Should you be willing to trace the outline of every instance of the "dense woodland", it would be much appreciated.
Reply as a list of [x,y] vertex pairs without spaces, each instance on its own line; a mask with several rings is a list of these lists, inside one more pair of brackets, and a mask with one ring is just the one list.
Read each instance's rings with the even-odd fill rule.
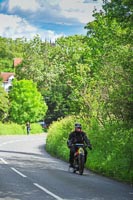
[[[109,165],[111,166],[112,159],[117,160],[116,154],[121,156],[118,164],[116,161],[117,168],[112,168],[113,177],[119,171],[124,169],[119,166],[121,162],[125,162],[125,171],[119,175],[124,179],[132,181],[132,145],[133,115],[132,117],[133,99],[132,87],[133,81],[133,72],[132,68],[133,64],[133,5],[130,0],[113,0],[110,2],[104,1],[103,11],[98,12],[94,9],[94,14],[95,20],[86,24],[87,35],[75,35],[67,37],[63,37],[56,40],[54,44],[46,41],[42,41],[38,34],[33,39],[29,40],[25,38],[18,38],[14,40],[10,38],[4,38],[0,37],[0,72],[15,72],[15,81],[11,90],[8,95],[0,87],[0,109],[1,121],[12,121],[22,124],[24,120],[32,119],[32,123],[43,118],[49,124],[69,116],[77,116],[82,120],[83,124],[87,124],[89,130],[91,129],[97,136],[91,136],[94,141],[94,146],[96,146],[95,138],[98,137],[102,145],[96,150],[97,158],[99,157],[98,150],[101,149],[100,155],[104,152],[103,158],[108,158]],[[36,109],[38,109],[38,105],[32,104],[33,92],[35,95],[37,91],[39,97],[38,104],[45,102],[44,111],[36,114]],[[34,85],[35,93],[29,89],[24,97],[18,88],[24,87],[29,88],[29,83],[25,81],[30,81]],[[110,153],[105,151],[103,139],[109,146],[116,142],[113,150],[110,149]],[[22,58],[22,63],[14,69],[13,64],[13,58]],[[26,110],[25,111],[24,117],[22,113],[22,120],[17,120],[22,109]],[[28,104],[23,102],[16,101],[27,97],[29,100]],[[91,168],[97,169],[99,164],[94,165],[94,160]],[[106,171],[104,167],[105,161],[101,167],[101,171]],[[29,111],[27,116],[27,107]],[[31,117],[35,114],[36,117]],[[99,163],[103,161],[100,159]]]

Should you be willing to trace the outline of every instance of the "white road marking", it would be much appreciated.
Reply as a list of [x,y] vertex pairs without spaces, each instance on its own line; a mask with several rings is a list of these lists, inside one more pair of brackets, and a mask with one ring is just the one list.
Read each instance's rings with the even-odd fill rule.
[[58,200],[64,200],[62,198],[56,195],[45,188],[36,183],[33,183],[34,185],[46,193]]
[[28,177],[17,170],[15,168],[11,167],[12,170],[21,176],[25,178]]
[[5,164],[9,164],[2,158],[0,158],[0,160]]

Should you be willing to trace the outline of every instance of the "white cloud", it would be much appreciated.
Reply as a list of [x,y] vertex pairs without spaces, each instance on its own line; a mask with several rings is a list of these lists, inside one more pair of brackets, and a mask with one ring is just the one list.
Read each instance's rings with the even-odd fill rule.
[[15,8],[19,8],[18,7],[23,10],[26,10],[37,11],[40,7],[37,1],[35,0],[9,0],[9,5],[8,3],[9,9],[9,11],[11,11]]
[[[21,38],[23,37],[27,38],[31,38],[38,33],[43,40],[47,39],[53,41],[57,38],[64,35],[65,32],[68,36],[70,29],[70,34],[77,34],[83,32],[84,26],[88,22],[93,20],[92,14],[95,5],[99,10],[102,4],[102,0],[97,0],[97,2],[93,2],[93,0],[6,0],[1,4],[1,9],[4,14],[0,14],[0,36],[6,37],[17,38],[17,37]],[[54,30],[53,32],[54,28],[59,33],[57,34]],[[75,26],[75,32],[73,31]],[[52,31],[48,29],[52,28]]]
[[[99,10],[102,9],[102,2],[104,1],[100,0],[96,1],[96,2],[92,0],[87,1],[83,0],[51,0],[46,2],[49,3],[49,10],[51,7],[50,5],[55,6],[55,8],[58,7],[58,15],[66,18],[70,20],[71,19],[75,19],[81,23],[88,23],[90,21],[94,20],[93,15],[92,17],[93,11],[96,7],[98,11]],[[43,2],[43,6],[44,8],[46,3],[44,0]]]
[[101,7],[101,2],[98,4],[97,4],[92,1],[88,3],[84,3],[83,4],[84,0],[72,0],[74,1],[69,0],[65,1],[67,0],[61,0],[60,2],[59,0],[59,4],[61,9],[61,14],[68,18],[74,18],[78,19],[79,22],[84,23],[88,23],[88,22],[93,20],[94,19],[92,15],[93,13],[94,8],[97,8],[99,10]]
[[70,4],[69,4],[64,0],[62,0],[60,3],[61,10],[61,14],[66,17],[69,18],[76,18],[79,22],[83,23],[87,23],[88,21],[92,21],[92,10],[94,9],[94,5],[92,4],[86,5],[88,4],[83,4],[82,1],[76,0]]
[[93,11],[95,7],[99,9],[100,9],[102,4],[102,0],[95,1],[91,0],[88,1],[84,0],[28,0],[9,0],[8,7],[9,5],[9,11],[12,12],[15,8],[17,9],[18,8],[22,11],[30,11],[37,15],[44,17],[49,13],[50,15],[50,19],[52,18],[55,23],[58,21],[54,21],[60,18],[68,19],[70,24],[70,20],[72,20],[73,22],[74,18],[77,22],[83,23],[85,24],[94,19],[92,15]]
[[16,39],[14,38],[20,38],[24,37],[28,39],[32,38],[37,34],[39,34],[42,39],[43,40],[47,39],[48,40],[55,41],[55,39],[63,35],[61,34],[57,34],[53,31],[38,29],[36,27],[32,26],[25,20],[17,16],[13,15],[8,15],[0,14],[0,36],[5,37]]

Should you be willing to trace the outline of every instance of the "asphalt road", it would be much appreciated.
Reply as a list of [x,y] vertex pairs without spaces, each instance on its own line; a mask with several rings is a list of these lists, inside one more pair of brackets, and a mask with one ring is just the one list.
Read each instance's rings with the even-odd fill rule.
[[130,185],[118,182],[102,176],[93,173],[88,170],[85,170],[84,175],[73,174],[73,173],[68,171],[68,163],[62,161],[58,159],[53,158],[46,152],[44,147],[46,139],[46,133],[41,135],[17,136],[1,136],[0,139],[0,200],[65,200],[129,200],[133,199],[133,189]]

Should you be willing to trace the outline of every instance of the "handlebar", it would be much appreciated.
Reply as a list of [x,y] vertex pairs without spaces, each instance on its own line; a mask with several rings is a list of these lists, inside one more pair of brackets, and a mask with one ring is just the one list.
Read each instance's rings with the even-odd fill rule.
[[72,146],[81,147],[87,147],[87,145],[86,144],[76,143],[77,144],[72,144]]
[[77,143],[72,145],[79,146],[85,146],[85,145],[81,143]]
[[69,146],[72,147],[72,146],[79,147],[85,147],[86,148],[87,147],[91,150],[92,149],[91,146],[90,146],[86,144],[79,143],[76,143]]

